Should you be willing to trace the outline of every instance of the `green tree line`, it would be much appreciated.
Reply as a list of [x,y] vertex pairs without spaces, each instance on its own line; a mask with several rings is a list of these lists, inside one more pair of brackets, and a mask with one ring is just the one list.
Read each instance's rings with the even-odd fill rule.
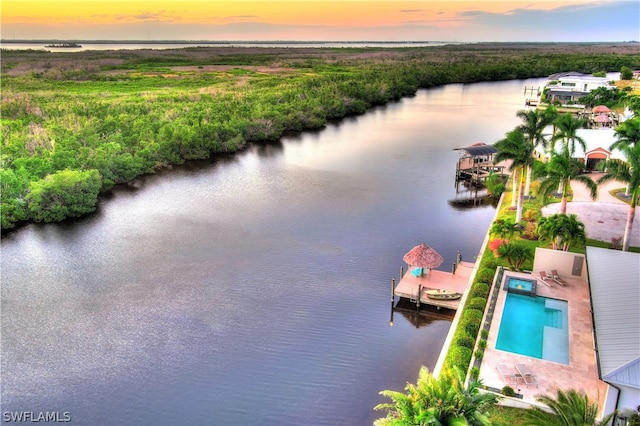
[[[2,52],[2,152],[0,158],[1,224],[3,231],[26,221],[59,221],[95,210],[99,192],[167,166],[243,149],[247,144],[279,139],[286,132],[320,128],[330,120],[364,113],[369,108],[415,94],[416,90],[445,84],[503,80],[545,76],[555,72],[570,70],[587,72],[620,70],[622,66],[640,68],[640,55],[609,53],[551,53],[538,49],[482,47],[473,45],[441,48],[322,50],[320,54],[296,53],[296,48],[273,54],[268,48],[257,53],[218,55],[207,55],[207,49],[191,49],[146,55],[119,52],[63,53],[6,50]],[[223,69],[207,69],[211,64],[228,66]]]

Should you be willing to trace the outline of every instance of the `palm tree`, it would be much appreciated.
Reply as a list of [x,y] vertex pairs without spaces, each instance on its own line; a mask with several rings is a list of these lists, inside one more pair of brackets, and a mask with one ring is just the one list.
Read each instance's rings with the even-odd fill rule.
[[575,152],[576,143],[580,144],[583,150],[586,151],[586,143],[583,138],[577,135],[577,131],[585,126],[586,120],[574,118],[569,112],[565,114],[561,115],[555,119],[554,124],[556,126],[556,130],[551,140],[551,151],[555,151],[555,144],[558,140],[562,141],[563,146],[563,150],[567,150],[573,156]]
[[500,245],[497,250],[498,256],[506,259],[510,267],[515,270],[519,270],[525,262],[533,257],[531,251],[527,246],[520,242],[507,242]]
[[630,240],[638,197],[640,196],[640,144],[622,146],[619,148],[626,156],[627,162],[615,159],[605,161],[606,172],[597,182],[602,183],[613,180],[617,180],[627,183],[631,197],[626,222],[622,248],[623,251],[629,251]]
[[[640,140],[640,117],[635,117],[623,122],[615,128],[615,134],[618,140],[610,146],[610,150],[619,149],[625,146],[635,146]],[[630,189],[627,185],[625,195],[630,195]]]
[[584,223],[580,222],[575,214],[568,215],[564,214],[556,214],[550,216],[541,218],[536,229],[540,239],[545,240],[550,240],[552,245],[552,249],[568,251],[573,244],[586,242],[586,235]]
[[493,223],[490,229],[490,233],[496,235],[501,238],[506,238],[504,239],[510,240],[519,230],[518,224],[514,220],[508,219],[496,219]]
[[538,407],[531,408],[526,411],[526,419],[523,426],[603,426],[608,424],[615,413],[610,414],[604,417],[600,422],[596,422],[598,408],[597,404],[590,401],[587,395],[578,392],[574,390],[563,391],[558,389],[555,398],[544,395],[537,396],[537,401],[547,405],[551,411],[550,413]]
[[623,122],[615,128],[614,132],[618,140],[612,144],[610,148],[611,150],[630,145],[637,145],[640,140],[640,116],[629,119]]
[[[542,111],[536,109],[530,110],[521,110],[516,113],[517,118],[522,119],[523,123],[515,129],[522,132],[535,149],[539,144],[546,150],[548,147],[548,143],[543,134],[544,129],[550,125],[557,117],[557,111],[554,107],[550,107]],[[524,196],[528,198],[530,190],[530,185],[532,170],[532,166],[527,166],[526,171],[526,179]]]
[[538,191],[546,197],[556,188],[561,188],[561,200],[560,213],[566,214],[567,197],[571,179],[585,184],[590,191],[590,195],[593,200],[597,197],[597,186],[595,182],[587,176],[580,174],[583,166],[577,159],[572,158],[568,150],[563,149],[561,153],[553,153],[550,161],[545,165],[544,170],[545,175]]
[[405,388],[407,393],[385,390],[379,393],[391,399],[394,403],[385,403],[377,405],[375,410],[388,410],[388,415],[375,421],[374,425],[379,426],[450,425],[490,426],[490,422],[484,411],[497,403],[499,397],[493,393],[480,393],[481,382],[473,379],[466,387],[463,373],[458,369],[443,369],[437,378],[429,373],[426,367],[421,367],[416,385],[408,384]]
[[[513,197],[515,198],[518,194],[516,216],[516,223],[521,222],[524,197],[524,182],[523,177],[525,168],[533,164],[534,159],[533,156],[534,147],[525,139],[525,135],[521,131],[513,130],[507,134],[505,139],[498,141],[494,146],[498,151],[493,158],[496,163],[505,160],[511,160],[512,162],[509,170],[514,174]],[[516,186],[516,178],[519,182],[519,190]]]

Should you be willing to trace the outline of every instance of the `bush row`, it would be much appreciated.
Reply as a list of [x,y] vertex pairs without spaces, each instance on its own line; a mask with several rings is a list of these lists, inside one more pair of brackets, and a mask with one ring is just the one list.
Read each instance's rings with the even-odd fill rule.
[[[445,358],[445,368],[457,367],[464,371],[468,370],[473,354],[473,349],[482,325],[482,321],[487,303],[487,300],[495,273],[495,267],[487,267],[481,264],[479,269],[475,277],[463,308],[462,314],[455,330],[451,344]],[[484,340],[485,344],[481,346],[476,356],[481,357],[486,345],[486,340]]]

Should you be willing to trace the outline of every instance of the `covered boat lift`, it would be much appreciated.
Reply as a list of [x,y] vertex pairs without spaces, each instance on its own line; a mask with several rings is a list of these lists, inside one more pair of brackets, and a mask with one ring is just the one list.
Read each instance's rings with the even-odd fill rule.
[[461,180],[466,181],[475,186],[484,186],[484,181],[493,173],[504,174],[505,164],[494,164],[493,160],[497,150],[494,146],[479,142],[467,147],[453,149],[461,153],[456,166],[456,183]]

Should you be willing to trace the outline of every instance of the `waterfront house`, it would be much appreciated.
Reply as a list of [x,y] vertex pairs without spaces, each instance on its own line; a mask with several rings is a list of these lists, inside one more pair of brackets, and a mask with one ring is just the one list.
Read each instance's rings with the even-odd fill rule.
[[547,102],[553,102],[557,101],[563,104],[579,102],[579,99],[587,95],[593,90],[601,87],[614,88],[610,84],[606,77],[595,77],[591,75],[572,72],[560,73],[551,75],[545,89]]

